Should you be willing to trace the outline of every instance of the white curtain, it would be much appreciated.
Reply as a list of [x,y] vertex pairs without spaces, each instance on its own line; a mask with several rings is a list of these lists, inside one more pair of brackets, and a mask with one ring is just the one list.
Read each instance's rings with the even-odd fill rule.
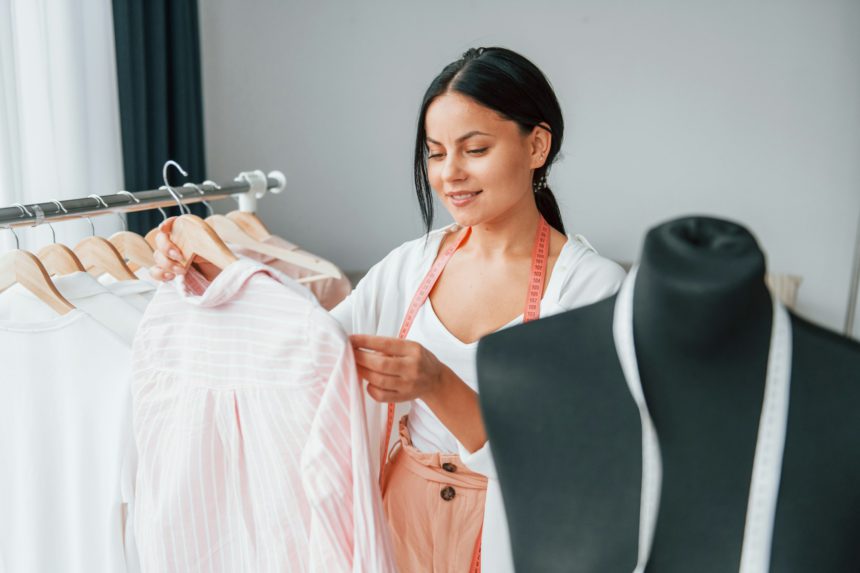
[[[0,0],[0,206],[112,193],[122,188],[122,156],[111,0]],[[92,231],[87,220],[54,223],[57,241],[72,245]],[[44,225],[39,229],[21,229],[17,231],[22,247],[34,250],[51,241],[51,231]],[[96,234],[107,235],[121,228],[118,216],[93,217]],[[0,248],[14,248],[14,238],[9,231],[1,230]]]

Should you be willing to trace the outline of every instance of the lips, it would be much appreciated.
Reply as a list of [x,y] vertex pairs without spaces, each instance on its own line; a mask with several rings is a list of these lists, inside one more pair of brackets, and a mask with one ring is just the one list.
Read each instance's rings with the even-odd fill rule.
[[472,202],[476,197],[482,193],[482,189],[477,191],[462,191],[446,193],[446,195],[454,205],[459,207],[464,206]]

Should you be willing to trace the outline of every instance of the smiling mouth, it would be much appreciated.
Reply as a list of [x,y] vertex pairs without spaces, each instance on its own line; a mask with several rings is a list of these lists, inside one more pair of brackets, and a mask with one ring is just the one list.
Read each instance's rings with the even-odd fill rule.
[[462,192],[448,193],[446,194],[450,199],[456,203],[464,202],[477,196],[483,191],[481,190],[473,192]]

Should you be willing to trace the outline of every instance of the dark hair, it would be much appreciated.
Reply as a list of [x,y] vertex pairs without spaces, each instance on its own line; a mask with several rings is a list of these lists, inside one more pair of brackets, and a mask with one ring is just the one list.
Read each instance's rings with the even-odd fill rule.
[[549,224],[560,232],[565,232],[558,204],[549,187],[541,184],[558,154],[563,139],[564,125],[560,106],[553,90],[543,73],[525,57],[505,48],[470,48],[460,59],[446,66],[432,82],[425,93],[420,110],[414,160],[414,176],[416,191],[426,231],[431,231],[434,216],[433,197],[427,173],[427,151],[425,122],[427,110],[435,98],[449,91],[457,92],[517,123],[524,134],[530,133],[539,124],[546,123],[552,136],[546,163],[534,173],[535,200],[540,213]]

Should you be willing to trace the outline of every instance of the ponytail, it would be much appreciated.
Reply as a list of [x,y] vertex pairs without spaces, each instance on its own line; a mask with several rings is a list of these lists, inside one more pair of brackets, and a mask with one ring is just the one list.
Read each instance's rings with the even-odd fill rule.
[[535,199],[537,207],[540,213],[549,225],[561,233],[566,235],[561,215],[560,209],[552,191],[547,185],[535,191]]

